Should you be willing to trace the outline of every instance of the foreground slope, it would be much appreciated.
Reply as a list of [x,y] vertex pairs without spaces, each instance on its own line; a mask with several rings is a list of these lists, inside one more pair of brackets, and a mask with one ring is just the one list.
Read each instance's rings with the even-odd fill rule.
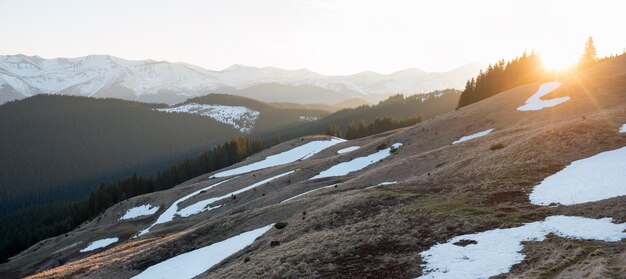
[[[96,219],[67,234],[41,242],[0,267],[0,276],[17,277],[30,274],[35,278],[52,277],[126,278],[160,268],[192,268],[191,261],[178,261],[178,266],[167,265],[200,249],[233,243],[237,237],[278,222],[285,222],[258,234],[255,240],[218,263],[204,266],[199,278],[416,278],[445,278],[447,274],[467,274],[459,267],[486,262],[480,255],[494,255],[493,248],[508,249],[499,267],[472,266],[476,277],[496,275],[503,277],[618,278],[626,274],[626,235],[623,231],[626,220],[626,197],[615,195],[595,201],[561,205],[555,203],[548,206],[533,203],[529,198],[535,187],[576,161],[623,148],[626,144],[626,134],[618,132],[626,120],[626,57],[620,57],[577,76],[560,79],[561,85],[537,101],[538,110],[519,110],[536,93],[541,84],[523,85],[477,103],[423,122],[415,126],[352,141],[340,142],[286,164],[255,164],[267,167],[231,176],[223,176],[237,171],[220,171],[195,178],[172,189],[133,198],[113,206]],[[230,168],[236,170],[311,142],[332,140],[324,137],[311,137],[280,144]],[[485,246],[483,235],[496,233],[499,229],[510,229],[520,234],[520,238]],[[130,209],[147,204],[159,206],[157,213],[128,220],[118,220]],[[576,225],[595,224],[605,229],[590,235],[585,231],[571,231],[575,226],[558,227],[572,220],[581,220]],[[94,242],[117,237],[116,242],[92,251],[80,252]],[[472,254],[446,259],[446,252],[456,249]],[[541,102],[566,97],[566,101],[548,105]],[[161,223],[156,221],[169,211],[173,218]]]

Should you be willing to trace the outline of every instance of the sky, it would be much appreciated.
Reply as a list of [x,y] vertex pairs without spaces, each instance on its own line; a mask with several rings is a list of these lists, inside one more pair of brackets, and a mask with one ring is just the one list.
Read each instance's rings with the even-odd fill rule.
[[623,52],[626,47],[626,39],[624,35],[626,2],[617,0],[576,1],[488,1],[484,0],[462,1],[386,0],[382,1],[348,0],[212,0],[200,1],[186,0],[170,1],[148,0],[65,0],[45,1],[23,0],[0,0],[0,55],[16,54],[37,55],[46,58],[82,56],[92,54],[108,54],[132,60],[150,59],[189,63],[218,71],[233,64],[264,67],[269,66],[291,69],[305,68],[325,74],[350,74],[367,70],[386,73],[414,67],[430,71],[447,71],[471,62],[490,63],[502,58],[509,59],[528,51],[536,50],[549,66],[559,67],[574,62],[581,54],[587,37],[593,36],[599,56]]

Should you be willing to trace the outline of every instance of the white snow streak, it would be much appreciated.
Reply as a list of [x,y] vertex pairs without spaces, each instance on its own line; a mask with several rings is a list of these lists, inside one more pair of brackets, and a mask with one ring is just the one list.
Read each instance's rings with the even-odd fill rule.
[[152,215],[153,214],[157,212],[159,208],[158,206],[153,206],[149,204],[145,204],[147,205],[143,205],[128,209],[126,212],[119,220],[124,220],[136,218],[142,216]]
[[165,223],[171,221],[176,215],[178,211],[178,205],[188,199],[202,192],[210,189],[225,183],[238,177],[234,177],[211,185],[201,189],[193,192],[177,200],[161,214],[158,218],[155,223],[140,232],[138,236],[144,235],[144,234],[148,233],[151,228],[158,224]]
[[395,143],[390,147],[364,157],[359,157],[347,162],[342,163],[335,165],[328,169],[309,179],[326,178],[324,177],[341,176],[346,175],[351,172],[358,171],[387,157],[391,155],[392,149],[396,149],[403,145],[400,143]]
[[346,140],[334,137],[329,140],[312,141],[300,146],[291,149],[284,152],[266,157],[264,160],[236,168],[220,172],[213,175],[213,177],[222,177],[240,174],[285,164],[291,163],[303,158],[307,158],[329,147],[346,141]]
[[55,253],[57,253],[65,251],[74,247],[81,243],[81,241],[74,243],[64,247],[54,252]]
[[348,147],[341,149],[336,152],[338,154],[342,154],[351,152],[356,150],[360,148],[360,146],[352,146]]
[[561,82],[550,82],[540,85],[540,86],[534,95],[533,95],[527,100],[525,104],[517,108],[517,110],[522,111],[535,111],[540,110],[547,107],[552,107],[568,101],[571,98],[568,96],[546,100],[542,100],[541,97],[547,95],[561,86]]
[[624,124],[620,127],[619,132],[620,133],[626,133],[626,124]]
[[277,175],[263,180],[238,190],[225,194],[224,195],[203,200],[184,208],[178,211],[177,214],[182,217],[186,217],[206,211],[214,209],[220,206],[210,207],[209,205],[220,200],[226,199],[241,193],[245,192],[279,178],[290,174],[296,171],[295,170]]
[[365,188],[365,189],[369,189],[376,188],[382,186],[384,186],[396,184],[399,182],[395,181],[388,181],[386,182],[382,182],[376,185],[373,185]]
[[169,278],[175,278],[179,279],[188,278],[192,278],[204,272],[219,263],[223,260],[250,245],[259,237],[271,229],[273,223],[264,227],[243,233],[213,244],[174,257],[149,267],[144,271],[132,278],[136,279]]
[[495,129],[490,129],[488,130],[482,131],[477,133],[461,137],[459,140],[453,142],[452,144],[456,144],[469,140],[480,137],[484,136],[492,132]]
[[[528,223],[520,227],[505,229],[497,229],[454,237],[445,243],[437,244],[420,254],[425,262],[423,266],[424,275],[418,278],[486,278],[508,272],[513,265],[521,262],[524,258],[522,251],[522,241],[542,241],[548,233],[553,233],[562,237],[575,239],[598,240],[613,242],[626,238],[626,223],[614,224],[611,218],[595,219],[567,216],[550,216],[543,221]],[[458,245],[461,240],[475,242],[464,246]]]
[[196,114],[214,119],[219,122],[230,125],[244,133],[250,133],[252,130],[260,114],[261,113],[243,106],[234,106],[214,105],[191,103],[185,104],[175,107],[161,109],[157,109],[158,111],[170,113],[185,113]]
[[285,200],[284,200],[279,203],[289,202],[287,201],[293,200],[300,197],[316,191],[323,189],[332,188],[336,186],[335,184],[333,185],[325,186],[308,191],[294,196]]
[[119,241],[119,238],[115,237],[113,238],[108,238],[95,241],[91,243],[86,247],[80,250],[80,252],[86,252],[95,250],[101,248],[105,247],[118,241]]
[[600,153],[594,156],[573,162],[562,170],[546,178],[537,186],[532,191],[529,198],[532,203],[538,205],[548,205],[552,203],[557,203],[565,205],[570,205],[601,200],[619,196],[626,195],[626,146],[622,148],[610,151]]

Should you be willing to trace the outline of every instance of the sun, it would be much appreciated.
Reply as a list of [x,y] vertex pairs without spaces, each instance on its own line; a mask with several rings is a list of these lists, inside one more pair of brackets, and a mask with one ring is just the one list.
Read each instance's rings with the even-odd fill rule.
[[572,57],[564,54],[564,53],[553,53],[549,55],[541,55],[541,59],[543,63],[544,67],[550,70],[564,70],[573,67],[576,63],[576,57]]

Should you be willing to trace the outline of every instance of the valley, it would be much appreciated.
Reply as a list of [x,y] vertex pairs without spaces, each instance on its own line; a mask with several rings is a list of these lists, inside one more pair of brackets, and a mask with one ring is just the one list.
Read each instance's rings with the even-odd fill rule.
[[[0,265],[0,277],[151,278],[168,274],[180,278],[455,278],[463,277],[534,278],[544,277],[571,278],[587,277],[618,278],[625,274],[626,226],[623,157],[626,134],[622,132],[626,119],[626,56],[621,55],[585,70],[562,76],[557,80],[524,84],[467,105],[429,116],[414,125],[347,140],[327,135],[303,135],[290,137],[231,166],[199,175],[172,188],[136,196],[119,202],[67,233],[43,240]],[[427,100],[415,98],[410,101],[442,100],[447,96],[433,93]],[[368,115],[384,107],[385,102],[369,108]],[[339,119],[340,111],[317,120]],[[359,108],[348,111],[357,114]]]

